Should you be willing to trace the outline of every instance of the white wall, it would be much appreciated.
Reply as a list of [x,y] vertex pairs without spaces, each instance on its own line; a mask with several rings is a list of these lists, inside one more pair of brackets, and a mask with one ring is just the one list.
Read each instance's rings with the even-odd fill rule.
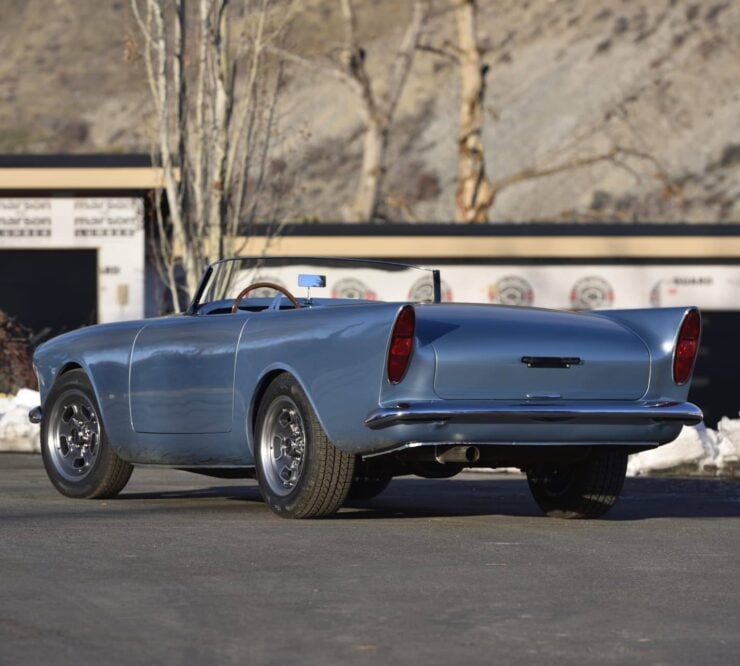
[[144,313],[144,203],[141,197],[106,197],[84,198],[35,197],[31,198],[0,198],[0,249],[98,249],[98,319],[99,323],[142,318]]

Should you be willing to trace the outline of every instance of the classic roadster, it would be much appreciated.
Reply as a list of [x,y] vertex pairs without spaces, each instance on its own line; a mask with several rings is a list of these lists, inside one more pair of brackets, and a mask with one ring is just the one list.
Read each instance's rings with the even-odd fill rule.
[[[123,490],[135,465],[160,465],[222,477],[257,477],[264,499],[279,516],[307,518],[331,515],[349,498],[369,498],[381,493],[394,476],[413,474],[428,478],[449,478],[465,468],[515,466],[525,471],[534,499],[548,516],[600,517],[614,504],[622,488],[628,455],[675,440],[683,425],[701,422],[702,411],[686,401],[700,338],[700,313],[693,307],[572,313],[542,309],[442,302],[440,272],[403,264],[332,259],[239,258],[218,262],[207,269],[191,304],[184,314],[131,322],[97,325],[57,337],[38,348],[34,358],[43,403],[28,416],[40,424],[44,465],[54,486],[67,497],[108,498]],[[317,297],[317,290],[330,285],[332,298]]]

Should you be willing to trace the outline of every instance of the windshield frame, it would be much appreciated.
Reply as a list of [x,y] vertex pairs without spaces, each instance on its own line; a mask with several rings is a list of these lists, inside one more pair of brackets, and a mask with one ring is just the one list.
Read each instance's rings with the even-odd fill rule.
[[194,295],[185,313],[189,315],[195,314],[201,304],[201,300],[217,267],[223,263],[238,261],[258,261],[273,260],[299,263],[312,261],[321,262],[333,262],[350,264],[356,262],[365,264],[376,265],[380,268],[384,266],[400,269],[414,269],[426,271],[432,273],[433,293],[433,303],[441,303],[441,278],[439,270],[430,267],[407,263],[361,258],[347,258],[324,256],[243,256],[222,259],[211,264],[206,268]]

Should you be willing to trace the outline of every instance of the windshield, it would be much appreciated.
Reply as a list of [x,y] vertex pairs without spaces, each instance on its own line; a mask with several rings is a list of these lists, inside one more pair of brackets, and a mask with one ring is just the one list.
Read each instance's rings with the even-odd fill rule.
[[[195,308],[199,305],[236,298],[243,289],[254,283],[273,283],[285,288],[298,297],[306,296],[306,289],[298,286],[298,276],[304,274],[323,275],[326,279],[326,288],[311,288],[311,297],[315,299],[329,298],[391,301],[440,302],[439,273],[435,270],[411,265],[379,261],[326,258],[291,257],[245,257],[217,262],[209,267],[191,308]],[[249,295],[255,297],[271,297],[275,291],[266,288],[255,290]]]

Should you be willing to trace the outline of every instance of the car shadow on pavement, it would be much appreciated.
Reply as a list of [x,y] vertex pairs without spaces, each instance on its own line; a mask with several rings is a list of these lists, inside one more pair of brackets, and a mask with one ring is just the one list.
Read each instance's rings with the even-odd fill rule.
[[[432,517],[479,516],[544,517],[532,499],[525,479],[516,476],[505,478],[489,478],[432,480],[408,478],[394,480],[384,493],[370,500],[348,500],[335,518],[346,520]],[[740,483],[737,479],[665,478],[631,478],[626,480],[624,489],[618,503],[603,519],[615,521],[633,521],[657,518],[695,518],[740,517]],[[263,501],[256,484],[223,485],[197,489],[181,489],[158,492],[123,492],[119,500],[144,500],[216,498],[263,505]]]
[[[525,478],[504,479],[427,481],[423,480],[407,480],[404,485],[392,483],[386,492],[373,500],[349,502],[345,505],[356,511],[339,513],[339,518],[382,518],[412,516],[452,516],[491,515],[525,517],[545,517],[532,499]],[[668,478],[626,479],[624,490],[617,504],[603,519],[615,521],[633,521],[657,518],[695,518],[740,517],[740,484],[739,480]]]
[[652,518],[702,518],[731,517],[740,518],[740,479],[683,477],[679,478],[662,477],[628,478],[618,502],[606,518],[612,520],[638,520]]

